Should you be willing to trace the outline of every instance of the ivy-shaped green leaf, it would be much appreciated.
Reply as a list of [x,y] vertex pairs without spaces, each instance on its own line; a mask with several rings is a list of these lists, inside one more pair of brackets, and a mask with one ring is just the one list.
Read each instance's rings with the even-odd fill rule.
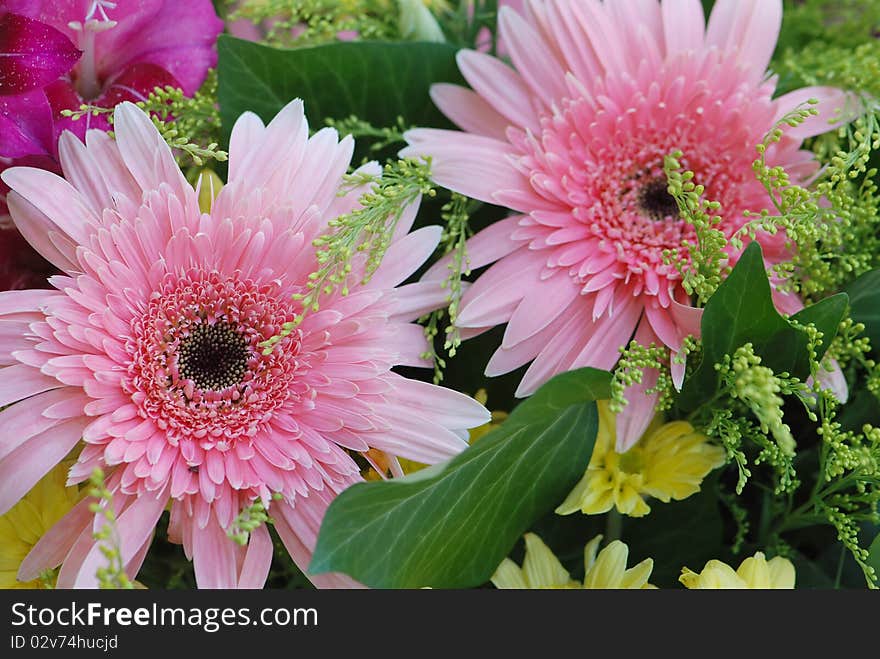
[[[778,373],[785,372],[804,379],[809,375],[808,338],[804,332],[796,328],[775,309],[760,246],[753,241],[745,250],[731,273],[708,301],[701,322],[703,349],[701,363],[684,384],[678,404],[683,411],[691,411],[714,396],[720,386],[714,365],[746,343],[752,343],[756,352],[766,365]],[[838,294],[806,308],[792,316],[792,320],[805,324],[812,323],[824,335],[816,353],[820,359],[837,332],[848,305],[847,294]]]

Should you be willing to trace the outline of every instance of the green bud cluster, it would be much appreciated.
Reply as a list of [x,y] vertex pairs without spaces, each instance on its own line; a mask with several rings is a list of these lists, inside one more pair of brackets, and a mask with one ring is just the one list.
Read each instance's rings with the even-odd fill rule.
[[242,546],[247,544],[251,533],[263,524],[268,523],[272,521],[261,499],[257,498],[249,506],[241,510],[231,525],[227,530],[227,536],[236,543]]
[[121,551],[119,537],[116,525],[116,514],[113,507],[113,496],[106,486],[104,472],[99,468],[95,468],[90,477],[88,494],[96,500],[88,507],[96,518],[95,530],[92,536],[100,543],[99,548],[108,565],[97,568],[96,576],[101,589],[133,589],[133,584],[126,573]]

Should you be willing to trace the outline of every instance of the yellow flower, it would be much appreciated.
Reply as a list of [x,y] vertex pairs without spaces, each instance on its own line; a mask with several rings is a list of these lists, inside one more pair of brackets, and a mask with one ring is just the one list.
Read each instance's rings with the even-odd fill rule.
[[0,589],[19,588],[41,588],[51,584],[39,579],[27,582],[19,582],[16,577],[20,564],[41,537],[81,499],[79,487],[65,487],[69,463],[61,463],[53,469],[30,490],[19,502],[0,518]]
[[725,458],[723,449],[709,443],[706,436],[695,431],[688,422],[678,421],[662,424],[656,418],[638,443],[621,455],[614,450],[616,430],[615,415],[610,411],[608,401],[599,401],[599,427],[592,456],[585,475],[556,510],[557,514],[569,514],[579,510],[586,514],[602,514],[614,507],[621,513],[634,517],[644,516],[651,511],[644,497],[651,496],[667,504],[671,499],[680,500],[698,492],[703,478],[712,470],[724,464]]
[[698,574],[685,567],[679,579],[688,589],[794,589],[796,576],[794,565],[786,558],[776,557],[767,562],[762,552],[758,552],[753,556],[744,560],[735,572],[729,565],[717,560],[710,560]]
[[583,583],[573,580],[554,554],[537,535],[528,532],[525,536],[526,550],[522,568],[508,558],[504,560],[493,575],[492,582],[498,589],[634,589],[655,588],[648,582],[653,566],[653,559],[647,559],[627,570],[628,546],[617,539],[597,553],[602,536],[598,535],[586,545],[584,555],[585,574]]

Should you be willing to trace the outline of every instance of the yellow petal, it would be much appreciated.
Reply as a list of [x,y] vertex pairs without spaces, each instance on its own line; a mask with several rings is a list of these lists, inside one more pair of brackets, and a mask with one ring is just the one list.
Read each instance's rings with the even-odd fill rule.
[[689,589],[744,589],[748,586],[729,565],[717,560],[710,560],[704,567],[702,571],[698,574],[687,568],[683,568],[682,573],[678,579]]
[[522,570],[524,577],[530,588],[551,588],[567,586],[571,580],[569,574],[546,544],[536,535],[528,532],[525,536],[526,552]]
[[600,552],[591,568],[584,578],[584,588],[592,589],[617,588],[623,579],[628,555],[628,547],[621,541],[615,540]]
[[600,534],[595,537],[585,546],[584,555],[585,574],[588,574],[595,562],[599,546],[603,537],[604,536]]
[[776,589],[794,589],[796,578],[795,568],[792,562],[785,558],[777,556],[772,559],[768,562],[768,566],[770,575],[770,587]]
[[501,589],[527,589],[528,586],[523,576],[522,570],[509,558],[505,558],[499,566],[491,579],[496,588]]
[[653,560],[649,558],[644,560],[632,568],[626,570],[619,586],[620,588],[631,589],[641,589],[649,586],[648,581],[653,569]]
[[754,556],[745,559],[737,570],[737,575],[746,583],[749,588],[758,589],[765,589],[770,588],[770,573],[766,559],[762,552],[757,552]]

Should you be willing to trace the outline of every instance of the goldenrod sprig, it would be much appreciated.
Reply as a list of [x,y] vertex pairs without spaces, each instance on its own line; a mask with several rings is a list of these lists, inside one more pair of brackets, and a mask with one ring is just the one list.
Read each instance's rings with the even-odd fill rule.
[[90,510],[97,517],[102,518],[92,536],[100,543],[100,551],[108,562],[107,566],[98,568],[96,575],[100,588],[109,589],[133,589],[133,584],[126,574],[121,552],[118,531],[116,525],[116,515],[113,509],[113,495],[106,487],[103,471],[99,468],[95,468],[90,477],[90,484],[89,495],[97,500],[90,505]]

